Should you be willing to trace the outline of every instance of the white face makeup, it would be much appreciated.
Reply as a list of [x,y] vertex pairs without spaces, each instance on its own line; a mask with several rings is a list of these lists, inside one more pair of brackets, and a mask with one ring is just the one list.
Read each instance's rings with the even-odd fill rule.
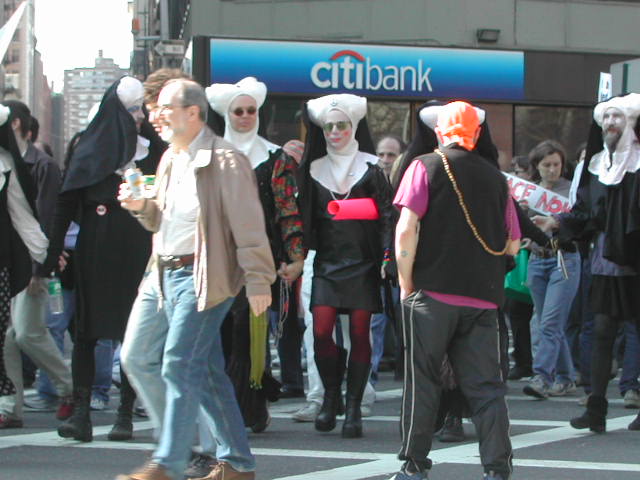
[[611,107],[606,110],[603,115],[602,125],[603,135],[603,140],[610,151],[614,151],[623,132],[627,122],[624,113],[617,108]]
[[248,132],[255,128],[258,116],[258,111],[257,104],[254,98],[248,95],[240,95],[231,102],[229,109],[229,119],[231,124],[231,128],[237,132],[242,133]]
[[349,118],[346,114],[339,110],[332,110],[328,112],[322,128],[327,145],[339,151],[347,145],[351,139],[353,127]]
[[142,123],[144,119],[144,113],[142,109],[142,102],[139,103],[127,108],[127,110],[133,118],[136,125],[137,132],[139,132]]

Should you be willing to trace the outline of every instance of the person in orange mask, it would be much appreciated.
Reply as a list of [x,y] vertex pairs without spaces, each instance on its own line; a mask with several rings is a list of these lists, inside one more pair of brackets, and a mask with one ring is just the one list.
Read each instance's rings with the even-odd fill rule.
[[425,480],[432,463],[429,458],[441,391],[441,365],[447,353],[458,382],[472,410],[472,418],[480,439],[480,455],[486,480],[507,480],[512,470],[508,412],[504,397],[506,388],[501,375],[498,342],[497,310],[504,300],[505,255],[517,253],[521,235],[516,212],[505,180],[498,170],[473,151],[483,123],[477,110],[466,102],[455,102],[442,106],[425,107],[420,113],[421,121],[435,129],[440,147],[434,153],[418,156],[405,172],[394,201],[400,212],[395,241],[402,306],[405,353],[405,380],[401,419],[402,447],[398,456],[405,464],[392,480]]

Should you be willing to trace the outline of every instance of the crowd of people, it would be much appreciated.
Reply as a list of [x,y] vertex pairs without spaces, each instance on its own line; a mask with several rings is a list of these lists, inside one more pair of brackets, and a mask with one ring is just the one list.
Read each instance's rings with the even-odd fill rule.
[[[606,390],[618,357],[623,366],[619,388],[626,408],[640,408],[638,321],[640,206],[639,94],[616,97],[595,106],[590,136],[573,163],[557,140],[546,139],[512,163],[512,174],[564,199],[573,207],[560,215],[543,215],[525,200],[515,201],[500,167],[485,111],[466,102],[428,102],[417,109],[416,132],[408,145],[391,133],[373,141],[367,122],[367,98],[350,94],[334,94],[308,100],[300,113],[306,137],[279,146],[267,140],[260,118],[268,86],[252,77],[204,88],[178,69],[159,69],[142,82],[128,75],[116,81],[93,111],[86,129],[72,137],[62,167],[37,142],[37,121],[23,103],[9,100],[0,106],[0,370],[0,429],[23,428],[23,408],[57,412],[59,436],[89,443],[93,438],[91,411],[103,409],[108,401],[114,350],[119,350],[119,405],[109,441],[131,440],[136,398],[154,427],[155,451],[141,468],[117,480],[251,480],[256,476],[246,429],[259,433],[270,427],[269,403],[284,397],[307,399],[291,418],[326,433],[335,429],[342,414],[341,438],[363,437],[363,418],[371,414],[379,368],[389,342],[397,377],[405,382],[400,423],[402,465],[394,480],[425,480],[431,467],[429,454],[434,437],[453,442],[465,440],[461,418],[470,416],[477,430],[484,479],[507,480],[513,471],[505,381],[529,378],[523,393],[539,399],[570,394],[583,385],[585,412],[569,421],[574,428],[605,432],[607,411]],[[23,357],[40,369],[36,397],[24,399]],[[505,275],[514,268],[525,268],[527,290],[515,297],[505,290]],[[63,309],[51,309],[46,285],[57,277],[62,281]],[[279,380],[272,373],[269,336],[276,346],[281,368]],[[68,330],[73,342],[70,369],[64,359],[64,338]],[[131,171],[144,176],[145,188],[128,181]],[[514,363],[509,369],[509,329]],[[628,429],[640,430],[638,417]],[[305,393],[303,362],[309,379]]]

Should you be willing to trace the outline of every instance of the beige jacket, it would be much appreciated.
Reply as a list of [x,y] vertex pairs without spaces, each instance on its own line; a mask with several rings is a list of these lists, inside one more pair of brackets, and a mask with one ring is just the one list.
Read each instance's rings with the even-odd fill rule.
[[[236,296],[244,285],[248,296],[272,293],[270,287],[276,277],[274,262],[265,229],[264,216],[258,194],[256,179],[248,159],[228,142],[217,136],[207,126],[192,147],[196,152],[192,159],[196,174],[196,186],[200,209],[196,230],[194,279],[199,311],[211,308],[228,298]],[[167,150],[160,161],[156,177],[156,198],[147,201],[143,210],[136,215],[144,227],[153,232],[158,232],[165,206],[165,195],[171,172],[171,151]]]

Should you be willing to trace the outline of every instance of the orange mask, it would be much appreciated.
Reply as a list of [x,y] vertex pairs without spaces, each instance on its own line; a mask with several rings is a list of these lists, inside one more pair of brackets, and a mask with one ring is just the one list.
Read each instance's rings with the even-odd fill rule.
[[435,130],[441,137],[445,138],[451,143],[455,142],[467,150],[472,150],[475,146],[477,139],[478,130],[480,125],[478,115],[474,107],[467,103],[462,101],[454,101],[442,107],[438,114]]

